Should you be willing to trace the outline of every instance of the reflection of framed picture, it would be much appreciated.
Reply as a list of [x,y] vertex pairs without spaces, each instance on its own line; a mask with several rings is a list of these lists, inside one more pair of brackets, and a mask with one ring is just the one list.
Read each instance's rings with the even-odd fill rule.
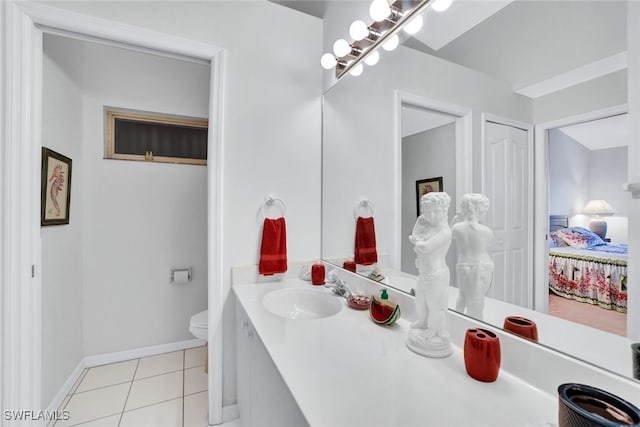
[[418,180],[416,182],[416,195],[417,215],[420,216],[420,198],[425,194],[432,192],[443,192],[443,177],[437,177],[433,178]]
[[70,205],[72,160],[69,158],[42,146],[41,194],[41,226],[65,224],[69,224],[69,211]]

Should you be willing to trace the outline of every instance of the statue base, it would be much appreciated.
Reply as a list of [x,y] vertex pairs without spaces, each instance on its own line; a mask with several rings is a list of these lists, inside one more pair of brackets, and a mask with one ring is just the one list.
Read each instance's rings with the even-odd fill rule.
[[449,338],[435,335],[427,329],[410,329],[406,344],[410,350],[422,356],[434,358],[442,358],[450,356],[453,351]]

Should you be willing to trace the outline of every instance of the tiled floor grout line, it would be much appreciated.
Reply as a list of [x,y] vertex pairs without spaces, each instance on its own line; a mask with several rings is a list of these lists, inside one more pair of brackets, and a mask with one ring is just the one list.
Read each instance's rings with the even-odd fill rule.
[[89,420],[84,421],[80,423],[70,425],[69,427],[72,427],[81,426],[84,424],[107,418],[112,417],[119,414],[109,414],[111,415],[106,415],[101,417]]
[[120,414],[120,418],[118,422],[118,427],[120,426],[126,406],[127,405],[130,394],[134,381],[140,362],[141,358],[137,359],[136,367],[133,374],[131,382],[122,410]]
[[77,380],[69,394],[70,395],[71,395],[75,394],[80,385],[86,376],[90,368],[85,368]]
[[120,385],[128,383],[132,381],[132,380],[128,381],[124,381],[117,383],[107,385],[94,388],[94,389],[85,390],[80,392],[75,393],[72,395],[80,395],[86,393],[95,391],[118,385]]
[[[145,380],[173,373],[179,372],[184,369],[174,369],[176,370],[169,371],[140,378],[134,378],[132,381],[136,381]],[[109,387],[126,383],[131,381],[122,381],[122,382],[107,385],[103,386],[97,387],[93,389],[84,390],[80,392],[74,393],[72,394],[80,394],[102,389]],[[185,369],[187,370],[193,369],[205,365],[199,365]]]
[[168,402],[181,399],[181,397],[173,397],[175,398],[168,399],[153,403],[138,407],[123,411],[123,413],[122,414],[135,411],[142,409],[151,407]]

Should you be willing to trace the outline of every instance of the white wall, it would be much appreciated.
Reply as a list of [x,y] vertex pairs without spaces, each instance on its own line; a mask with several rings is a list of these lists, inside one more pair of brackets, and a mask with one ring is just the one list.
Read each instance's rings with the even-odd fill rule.
[[627,103],[627,70],[622,70],[604,76],[533,100],[533,124],[539,124],[565,118]]
[[235,403],[235,315],[230,283],[231,265],[257,264],[261,226],[257,213],[267,193],[278,195],[287,205],[288,259],[316,259],[320,254],[320,173],[322,68],[318,66],[321,53],[321,20],[263,0],[241,1],[191,2],[187,1],[147,2],[53,2],[52,5],[215,45],[225,49],[224,116],[224,232],[224,283],[213,285],[223,286],[226,297],[224,318],[223,405]]
[[590,151],[590,199],[603,199],[610,203],[616,211],[615,215],[605,218],[608,225],[607,236],[614,243],[628,243],[629,194],[622,189],[622,184],[627,181],[628,171],[628,150],[626,146]]
[[605,218],[608,224],[607,236],[614,243],[628,243],[628,196],[622,189],[622,185],[627,175],[627,147],[620,147],[598,150],[590,150],[561,131],[553,129],[549,131],[549,185],[550,215],[568,215],[570,226],[580,226],[588,228],[590,217],[581,214],[581,210],[592,199],[606,199],[617,211],[616,215]]
[[[85,227],[84,238],[85,270],[84,299],[85,321],[84,339],[86,355],[99,354],[184,340],[193,338],[188,330],[190,316],[207,308],[207,168],[202,166],[110,160],[104,160],[104,105],[148,111],[198,117],[208,117],[209,66],[181,61],[93,44],[85,44],[82,67],[85,74],[84,92],[85,188]],[[182,267],[193,267],[193,278],[188,284],[178,285],[170,283],[170,269]]]
[[549,211],[550,215],[567,215],[571,217],[578,215],[590,199],[590,150],[557,129],[551,129],[549,133],[549,198],[550,202]]
[[[402,139],[402,219],[401,234],[402,238],[401,251],[401,271],[417,275],[418,271],[415,265],[416,255],[408,238],[412,231],[417,217],[416,195],[415,184],[417,180],[443,176],[443,190],[449,194],[452,200],[449,212],[450,219],[455,215],[456,185],[455,160],[455,123],[446,125],[408,136]],[[455,272],[454,263],[448,263],[452,274]],[[454,257],[454,251],[449,251],[448,258]]]
[[[78,64],[81,58],[80,52],[66,49],[54,39],[45,36],[43,43],[43,98],[42,123],[43,145],[72,159],[72,174],[69,224],[41,227],[42,252],[42,402],[49,403],[84,355],[83,340],[83,231],[85,226],[83,211],[85,183],[83,177],[84,166],[83,157],[84,150],[81,119],[82,115],[82,79],[80,69],[70,64]],[[69,185],[68,176],[65,185]]]

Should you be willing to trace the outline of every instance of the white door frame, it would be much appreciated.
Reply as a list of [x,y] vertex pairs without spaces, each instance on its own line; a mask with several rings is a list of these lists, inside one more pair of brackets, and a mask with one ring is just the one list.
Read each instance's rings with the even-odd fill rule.
[[394,192],[395,196],[394,205],[394,232],[393,253],[390,260],[393,267],[399,269],[401,264],[401,249],[402,241],[401,230],[402,208],[402,130],[401,111],[403,105],[409,105],[449,115],[456,117],[455,122],[456,195],[455,206],[458,206],[462,195],[472,191],[473,185],[473,154],[472,109],[430,98],[402,91],[396,90],[394,94]]
[[[534,237],[534,223],[535,219],[533,214],[535,204],[534,191],[535,187],[534,180],[534,126],[529,123],[522,122],[490,113],[481,113],[481,152],[480,157],[481,179],[480,192],[484,194],[486,188],[485,177],[485,151],[487,142],[486,139],[486,127],[488,122],[514,127],[526,131],[527,135],[528,176],[527,180],[529,198],[528,202],[530,207],[527,220],[528,224],[527,237],[527,242],[532,242]],[[535,285],[536,281],[534,273],[534,262],[535,258],[534,251],[531,251],[527,264],[529,272],[526,276],[530,278],[527,287],[530,293],[529,297],[531,302],[528,308],[532,309],[535,305],[535,298],[536,294]]]
[[615,106],[539,124],[535,125],[535,209],[535,214],[534,259],[535,299],[534,307],[538,311],[548,313],[548,254],[549,250],[547,241],[549,230],[549,200],[548,159],[549,147],[548,130],[556,128],[591,121],[628,112],[628,104],[621,104]]
[[[2,363],[0,396],[3,410],[44,410],[41,400],[41,296],[40,175],[42,104],[42,41],[44,33],[51,33],[170,56],[210,63],[211,68],[209,116],[208,218],[209,373],[209,425],[222,423],[222,311],[224,298],[222,264],[223,229],[222,225],[223,175],[223,93],[224,51],[219,47],[133,26],[29,2],[0,1],[0,22],[2,41],[0,45],[0,120],[3,142],[0,147],[0,199],[2,208],[0,242],[2,336],[0,358]],[[9,425],[3,416],[3,425]]]

